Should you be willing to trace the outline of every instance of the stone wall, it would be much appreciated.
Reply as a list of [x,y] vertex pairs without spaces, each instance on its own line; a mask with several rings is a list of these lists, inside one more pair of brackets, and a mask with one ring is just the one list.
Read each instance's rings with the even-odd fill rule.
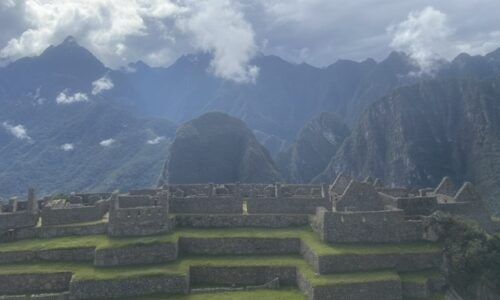
[[108,207],[107,203],[101,200],[92,206],[71,207],[65,208],[57,208],[53,209],[47,207],[41,210],[42,225],[45,226],[58,225],[62,225],[78,223],[83,223],[101,220],[103,216],[107,211]]
[[183,275],[151,275],[148,276],[101,280],[90,280],[72,281],[70,287],[70,299],[121,299],[128,297],[161,294],[182,294],[188,292],[188,279]]
[[402,288],[400,280],[386,280],[369,282],[351,283],[343,283],[328,285],[312,285],[302,273],[298,271],[297,278],[297,283],[300,289],[307,295],[308,299],[313,300],[338,299],[361,300],[371,299],[396,300],[402,300]]
[[402,300],[402,290],[401,283],[398,279],[392,281],[386,281],[368,282],[344,284],[325,286],[314,286],[312,291],[311,300],[339,299],[360,300],[372,299],[395,300]]
[[32,227],[36,225],[38,221],[38,215],[34,214],[24,211],[25,212],[5,213],[0,213],[0,236],[4,230],[21,228],[28,227]]
[[240,255],[275,254],[298,254],[300,251],[300,239],[296,238],[242,238],[238,237],[224,238],[191,238],[181,237],[179,240],[179,249],[182,254],[207,255]]
[[243,212],[243,201],[241,198],[229,196],[216,196],[212,197],[172,197],[169,199],[170,211],[176,214],[239,214]]
[[48,238],[68,236],[79,236],[92,235],[105,234],[107,231],[107,223],[98,223],[94,224],[79,225],[57,226],[49,226],[35,227],[19,229],[15,231],[15,239],[20,240],[24,239],[41,238]]
[[307,215],[241,215],[203,215],[176,215],[175,218],[177,227],[191,228],[225,228],[248,227],[275,228],[284,228],[302,226],[307,226],[309,223],[309,219]]
[[156,243],[154,244],[146,244],[115,248],[111,248],[97,249],[95,252],[95,256],[94,265],[99,266],[109,266],[130,265],[157,264],[163,263],[176,260],[178,255],[177,247],[177,243]]
[[393,254],[353,254],[331,255],[317,257],[317,269],[314,270],[320,274],[342,273],[345,272],[372,271],[377,270],[390,269],[403,272],[406,271],[417,271],[437,268],[440,266],[441,258],[441,254],[438,252],[435,253]]
[[149,195],[122,195],[120,196],[119,197],[119,207],[122,208],[129,208],[153,206],[157,206],[159,205],[158,201],[159,201],[156,197],[152,197]]
[[280,198],[268,197],[266,198],[251,198],[247,199],[247,209],[249,214],[314,214],[317,207],[331,208],[332,204],[328,198],[316,197],[286,197]]
[[268,266],[191,266],[189,273],[190,283],[196,285],[233,286],[231,285],[242,286],[249,286],[262,285],[271,281],[279,277],[280,286],[296,286],[296,266],[290,266],[289,267],[283,266],[278,267]]
[[330,212],[319,210],[315,219],[317,224],[314,226],[323,240],[332,243],[344,243],[367,242],[379,243],[416,241],[423,240],[424,230],[423,222],[419,221],[406,221],[402,210],[379,211],[373,212]]
[[45,250],[23,251],[18,251],[0,252],[0,264],[5,264],[22,262],[45,261],[76,261],[80,262],[85,261],[93,261],[94,257],[95,247],[78,247],[80,248],[57,249]]
[[108,226],[108,234],[111,236],[136,236],[157,234],[172,231],[175,225],[175,220],[169,216],[167,211],[161,207],[141,207],[137,208],[121,208],[114,211],[110,211],[110,218]]
[[406,215],[419,215],[426,216],[430,215],[437,210],[438,205],[436,197],[409,197],[405,198],[397,198],[397,208],[404,210]]
[[18,295],[40,293],[44,293],[59,292],[68,290],[72,274],[67,272],[60,272],[56,273],[49,273],[37,274],[35,273],[0,275],[0,291],[5,295]]

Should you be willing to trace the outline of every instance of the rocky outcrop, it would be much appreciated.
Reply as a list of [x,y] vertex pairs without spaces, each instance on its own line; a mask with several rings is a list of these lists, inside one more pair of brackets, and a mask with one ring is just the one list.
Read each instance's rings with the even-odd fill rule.
[[436,186],[442,176],[450,175],[456,182],[467,181],[474,182],[478,190],[490,200],[500,195],[500,137],[500,107],[497,102],[500,97],[500,79],[489,81],[459,80],[425,81],[413,86],[399,89],[391,95],[373,104],[364,114],[350,136],[344,143],[326,169],[315,181],[332,182],[337,173],[344,172],[361,177],[368,175],[381,178],[387,183],[402,186]]
[[334,114],[325,112],[320,114],[304,126],[299,133],[295,143],[285,152],[278,155],[277,159],[277,163],[282,173],[290,182],[308,182],[323,171],[325,167],[340,147],[344,140],[350,133],[348,127]]
[[205,114],[181,126],[178,130],[174,141],[170,149],[169,157],[164,169],[161,183],[220,183],[245,182],[250,183],[275,182],[281,179],[268,152],[256,139],[249,128],[242,121],[222,113],[215,112]]

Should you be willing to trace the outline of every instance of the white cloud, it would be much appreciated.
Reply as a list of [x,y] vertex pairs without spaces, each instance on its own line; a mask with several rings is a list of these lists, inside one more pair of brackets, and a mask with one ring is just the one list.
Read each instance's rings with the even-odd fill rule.
[[156,137],[156,138],[148,140],[147,143],[147,144],[154,145],[158,144],[164,140],[166,138],[162,137]]
[[192,36],[194,46],[200,50],[212,52],[214,56],[211,66],[213,73],[217,76],[238,82],[244,82],[255,81],[259,71],[257,67],[249,64],[256,52],[256,47],[254,33],[251,25],[245,19],[243,13],[237,9],[237,5],[228,0],[214,0],[210,1],[188,1],[192,4],[191,13],[188,17],[178,20],[177,25],[180,29]]
[[18,139],[23,140],[30,142],[32,142],[31,138],[28,134],[26,128],[22,125],[21,124],[17,125],[12,125],[8,122],[3,122],[2,125],[4,128],[6,130],[11,134]]
[[109,66],[116,67],[141,59],[152,65],[164,65],[171,62],[181,54],[199,50],[212,52],[214,56],[211,66],[214,74],[223,78],[241,82],[253,80],[257,75],[257,67],[248,65],[256,50],[252,26],[245,19],[237,0],[208,0],[204,1],[190,0],[128,0],[125,6],[122,1],[110,0],[83,0],[61,1],[39,0],[23,0],[21,16],[26,27],[24,31],[10,39],[0,51],[0,58],[15,59],[24,56],[37,55],[50,45],[58,44],[67,36],[71,35]]
[[67,91],[63,91],[57,96],[56,101],[59,104],[69,104],[81,102],[85,102],[89,101],[89,100],[88,96],[84,93],[76,93],[72,95],[66,95]]
[[103,92],[104,91],[112,89],[114,86],[114,85],[112,81],[109,77],[105,76],[103,76],[103,77],[93,82],[92,85],[93,86],[92,95],[97,95]]
[[62,150],[66,152],[74,150],[74,145],[69,143],[67,143],[60,146],[61,151]]
[[0,3],[0,9],[4,9],[5,7],[5,9],[12,8],[16,6],[16,2],[15,4],[14,0],[2,0]]
[[391,47],[406,52],[416,63],[420,68],[422,72],[432,73],[438,65],[436,62],[443,58],[448,56],[451,51],[455,54],[458,52],[451,40],[453,30],[448,26],[447,15],[430,6],[420,11],[415,11],[410,13],[406,20],[394,26],[390,26],[388,30],[393,36]]
[[108,147],[112,146],[115,142],[115,140],[111,138],[112,139],[107,139],[100,142],[100,146],[104,147]]

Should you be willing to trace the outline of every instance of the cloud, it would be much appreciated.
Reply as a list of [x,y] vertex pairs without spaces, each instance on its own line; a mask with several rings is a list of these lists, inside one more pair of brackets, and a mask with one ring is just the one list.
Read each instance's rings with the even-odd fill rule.
[[33,142],[32,141],[31,137],[27,134],[27,132],[26,128],[22,125],[21,124],[17,125],[12,125],[8,122],[3,122],[2,125],[6,131],[13,135],[15,137],[20,140],[24,140],[29,142]]
[[65,1],[43,0],[0,0],[0,64],[5,57],[10,60],[25,56],[37,55],[50,45],[58,44],[69,35],[74,36],[82,46],[86,47],[108,66],[115,68],[140,60],[154,66],[167,66],[183,54],[199,51],[208,51],[215,55],[210,70],[217,76],[242,81],[252,81],[257,72],[250,59],[257,53],[274,54],[295,62],[305,62],[318,66],[325,66],[340,58],[360,60],[372,57],[378,60],[385,58],[392,49],[390,45],[394,37],[387,29],[391,25],[395,28],[409,18],[408,14],[413,11],[415,21],[424,21],[426,14],[419,16],[426,7],[432,6],[434,10],[446,16],[445,26],[453,31],[447,40],[453,45],[451,53],[438,53],[451,60],[458,50],[482,54],[500,47],[498,14],[500,4],[499,0],[462,0],[446,1],[424,0],[360,0],[347,2],[338,0],[193,0],[128,0],[124,6],[123,1],[111,0],[79,0]]
[[56,103],[61,104],[69,104],[81,102],[85,102],[89,101],[87,94],[79,92],[69,96],[67,95],[67,91],[63,91],[58,95],[56,99]]
[[192,41],[194,48],[213,53],[214,57],[211,63],[211,69],[215,75],[225,79],[233,80],[237,82],[254,82],[259,72],[259,68],[249,63],[256,53],[257,47],[256,48],[254,33],[252,27],[245,19],[243,13],[240,12],[235,4],[228,0],[213,0],[211,1],[188,1],[192,4],[190,14],[186,17],[178,20],[177,26],[192,37]]
[[204,1],[186,0],[128,0],[127,5],[115,0],[83,0],[61,1],[37,0],[20,0],[23,9],[20,13],[24,28],[22,32],[9,38],[5,46],[0,50],[0,58],[14,59],[25,56],[37,55],[50,45],[58,44],[67,36],[73,36],[107,65],[113,67],[119,67],[138,60],[144,60],[153,66],[169,64],[181,54],[194,51],[204,51],[213,52],[214,58],[210,68],[216,76],[240,82],[253,80],[257,75],[257,68],[248,64],[256,51],[252,26],[245,19],[237,0],[208,0]]
[[105,76],[97,80],[92,83],[93,88],[92,91],[92,95],[97,95],[103,92],[104,91],[112,89],[114,86],[113,82],[112,81],[109,77]]
[[15,4],[14,0],[2,0],[0,3],[0,9],[7,9],[12,8],[16,6],[16,2]]
[[112,139],[107,139],[100,142],[100,146],[104,147],[108,147],[112,146],[115,142],[115,139],[114,139],[110,138]]
[[66,152],[68,152],[74,150],[74,145],[69,143],[67,143],[62,145],[61,144],[60,149]]
[[448,24],[447,15],[432,7],[428,6],[422,10],[411,12],[408,16],[406,20],[396,25],[388,27],[388,30],[393,36],[390,46],[398,50],[406,52],[416,63],[420,68],[422,72],[431,73],[440,65],[437,62],[451,52],[455,53],[459,52],[451,40],[453,31]]
[[166,138],[164,137],[156,137],[156,138],[148,140],[147,143],[147,144],[151,145],[155,145],[158,144]]

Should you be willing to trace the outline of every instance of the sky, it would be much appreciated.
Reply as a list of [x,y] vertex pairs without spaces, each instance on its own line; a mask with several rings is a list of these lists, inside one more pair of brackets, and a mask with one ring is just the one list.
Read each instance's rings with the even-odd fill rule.
[[74,36],[82,46],[86,47],[108,66],[115,68],[140,60],[154,66],[168,66],[181,55],[201,51],[213,53],[210,70],[217,76],[239,82],[254,81],[260,71],[250,61],[260,53],[277,55],[287,60],[298,63],[304,62],[316,66],[326,66],[340,59],[363,60],[370,57],[380,61],[393,50],[403,51],[409,54],[423,71],[432,71],[434,61],[441,59],[451,59],[459,53],[484,54],[500,47],[500,0],[361,0],[351,1],[329,0],[64,0],[0,0],[0,60],[4,63],[25,56],[37,55],[50,45],[60,43],[69,35]]

